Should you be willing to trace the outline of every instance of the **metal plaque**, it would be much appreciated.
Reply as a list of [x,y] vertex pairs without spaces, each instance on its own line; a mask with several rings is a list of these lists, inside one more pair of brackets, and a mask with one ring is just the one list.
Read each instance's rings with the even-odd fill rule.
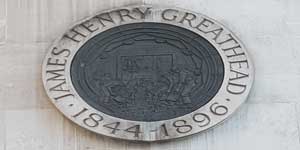
[[43,64],[43,82],[47,93],[51,100],[62,113],[71,120],[84,128],[103,135],[122,139],[142,141],[152,141],[172,139],[189,135],[208,129],[223,121],[235,111],[246,99],[251,88],[254,76],[252,63],[244,47],[235,35],[218,22],[201,14],[177,8],[170,8],[146,5],[119,8],[98,13],[78,23],[57,39],[47,54]]

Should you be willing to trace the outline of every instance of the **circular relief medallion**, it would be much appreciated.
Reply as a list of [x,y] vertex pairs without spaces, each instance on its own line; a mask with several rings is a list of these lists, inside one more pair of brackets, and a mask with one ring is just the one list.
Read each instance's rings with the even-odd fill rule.
[[233,113],[246,99],[253,81],[253,67],[244,47],[234,34],[219,23],[212,19],[200,14],[176,8],[170,8],[143,5],[122,8],[101,12],[76,24],[60,37],[51,48],[43,63],[43,82],[48,95],[59,110],[67,117],[82,127],[100,134],[112,137],[130,140],[147,141],[166,140],[185,136],[205,130],[221,122]]

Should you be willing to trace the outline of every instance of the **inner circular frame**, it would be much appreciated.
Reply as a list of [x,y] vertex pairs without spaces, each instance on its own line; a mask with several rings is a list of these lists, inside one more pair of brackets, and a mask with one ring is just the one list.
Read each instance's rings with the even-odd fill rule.
[[205,39],[199,35],[187,29],[169,24],[159,23],[141,22],[143,23],[132,23],[112,28],[100,33],[87,41],[77,52],[72,61],[70,73],[72,82],[76,91],[85,102],[95,109],[108,115],[128,120],[150,122],[171,119],[188,114],[198,109],[208,103],[216,94],[220,88],[224,79],[224,65],[221,57],[216,49]]

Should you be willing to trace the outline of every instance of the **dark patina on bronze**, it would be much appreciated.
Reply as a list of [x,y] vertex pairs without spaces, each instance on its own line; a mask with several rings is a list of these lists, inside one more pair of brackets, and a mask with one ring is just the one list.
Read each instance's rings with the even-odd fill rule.
[[99,111],[118,118],[137,121],[157,121],[170,119],[182,116],[191,113],[207,103],[215,96],[222,84],[224,76],[224,65],[221,57],[216,49],[206,39],[195,33],[182,27],[161,23],[142,22],[123,25],[109,29],[88,40],[78,51],[72,61],[70,73],[73,85],[80,96],[90,105]]

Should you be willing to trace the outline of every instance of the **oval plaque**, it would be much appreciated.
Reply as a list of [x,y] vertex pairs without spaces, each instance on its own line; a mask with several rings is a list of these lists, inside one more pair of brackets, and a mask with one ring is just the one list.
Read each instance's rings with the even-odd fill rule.
[[245,48],[235,35],[218,22],[201,14],[175,8],[156,7],[147,5],[124,7],[98,13],[78,23],[57,39],[47,54],[43,64],[43,82],[47,93],[51,100],[62,113],[71,120],[84,128],[103,135],[122,139],[144,141],[166,140],[185,136],[205,130],[223,121],[235,111],[246,99],[253,83],[253,67]]

